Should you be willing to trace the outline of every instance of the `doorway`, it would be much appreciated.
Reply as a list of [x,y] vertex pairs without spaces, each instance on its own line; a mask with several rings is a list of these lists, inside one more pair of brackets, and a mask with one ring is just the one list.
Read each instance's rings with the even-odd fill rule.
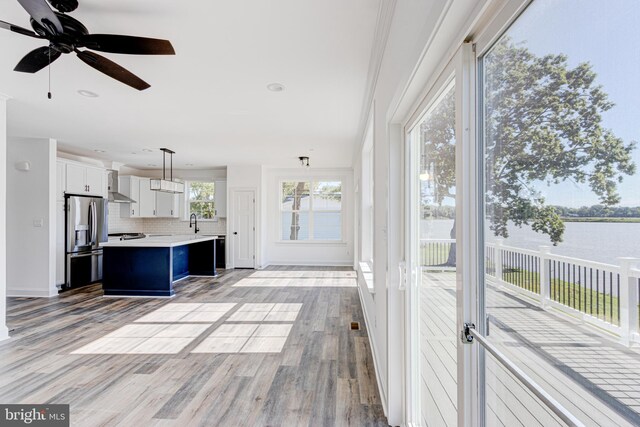
[[234,190],[231,194],[231,204],[234,212],[231,230],[232,246],[232,259],[234,268],[246,268],[251,269],[255,268],[255,190]]

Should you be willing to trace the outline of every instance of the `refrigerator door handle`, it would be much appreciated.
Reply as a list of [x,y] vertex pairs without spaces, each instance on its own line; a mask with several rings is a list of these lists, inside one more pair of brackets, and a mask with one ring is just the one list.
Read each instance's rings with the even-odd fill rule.
[[97,217],[97,205],[95,201],[92,201],[91,205],[92,207],[93,212],[92,219],[93,219],[92,230],[93,235],[92,236],[92,245],[97,245],[98,243],[98,237],[97,233],[98,229],[97,222],[98,218]]
[[69,258],[81,258],[93,256],[99,256],[103,254],[103,252],[101,251],[91,251],[93,252],[79,253],[75,254],[71,254],[70,253]]
[[88,234],[89,242],[88,242],[91,246],[93,243],[93,212],[92,205],[93,204],[89,203],[88,216]]

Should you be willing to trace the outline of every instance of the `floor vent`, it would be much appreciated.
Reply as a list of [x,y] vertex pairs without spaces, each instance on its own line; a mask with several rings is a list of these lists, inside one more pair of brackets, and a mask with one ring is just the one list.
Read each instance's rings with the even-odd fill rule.
[[358,322],[351,322],[350,327],[351,330],[360,330],[360,323]]

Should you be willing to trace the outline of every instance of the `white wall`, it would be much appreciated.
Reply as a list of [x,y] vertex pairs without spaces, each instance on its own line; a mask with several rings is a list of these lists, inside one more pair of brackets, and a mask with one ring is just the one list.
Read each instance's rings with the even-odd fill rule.
[[[55,223],[56,147],[56,140],[50,139],[13,139],[8,140],[7,160],[7,244],[10,249],[7,255],[7,296],[36,296],[47,297],[57,295],[58,291],[55,285],[56,227]],[[17,170],[16,163],[25,161],[30,163],[30,171]]]
[[256,268],[261,268],[268,263],[264,257],[264,248],[263,243],[264,239],[263,230],[264,217],[263,200],[264,199],[263,168],[261,165],[227,165],[227,229],[226,254],[227,268],[233,268],[233,252],[235,245],[233,234],[235,209],[232,202],[234,191],[243,190],[254,190],[256,193],[256,217],[255,250]]
[[[265,222],[266,252],[269,265],[351,266],[353,262],[354,231],[353,220],[354,203],[353,174],[352,169],[315,169],[311,168],[279,169],[266,169],[266,185],[265,203],[266,209]],[[280,237],[280,182],[284,180],[293,181],[312,179],[340,179],[343,184],[343,195],[342,199],[343,207],[343,240],[339,242],[281,242]]]
[[7,247],[7,240],[6,231],[7,223],[6,219],[7,207],[7,199],[6,195],[7,185],[6,173],[7,161],[7,112],[6,103],[8,98],[4,95],[0,93],[0,341],[9,338],[8,329],[6,325],[6,299],[7,277],[7,265],[6,261]]

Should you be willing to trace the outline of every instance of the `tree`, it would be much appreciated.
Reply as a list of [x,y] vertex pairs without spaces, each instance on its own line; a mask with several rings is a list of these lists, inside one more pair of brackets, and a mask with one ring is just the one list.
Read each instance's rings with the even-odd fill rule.
[[215,215],[215,205],[214,201],[215,191],[215,184],[212,182],[202,182],[194,181],[189,183],[190,212],[196,214],[199,219],[212,219]]
[[[555,208],[546,204],[544,199],[536,189],[536,183],[557,184],[567,180],[577,183],[586,183],[605,209],[620,202],[617,186],[624,176],[635,174],[635,165],[630,157],[636,142],[627,143],[602,126],[602,113],[609,110],[614,106],[601,86],[596,83],[596,74],[589,63],[582,63],[570,68],[565,54],[536,56],[522,44],[515,44],[506,36],[484,58],[484,143],[486,172],[485,191],[485,206],[490,230],[497,236],[508,238],[507,223],[512,222],[517,226],[530,225],[534,231],[546,234],[555,246],[562,241],[565,226]],[[453,90],[431,114],[434,118],[421,129],[426,153],[426,166],[435,168],[436,202],[441,202],[443,197],[451,196],[455,183],[454,125]]]
[[291,200],[292,204],[291,211],[291,224],[289,240],[298,240],[300,228],[299,219],[299,212],[303,196],[309,198],[309,183],[304,181],[294,182],[288,181],[290,182],[283,182],[283,202]]

